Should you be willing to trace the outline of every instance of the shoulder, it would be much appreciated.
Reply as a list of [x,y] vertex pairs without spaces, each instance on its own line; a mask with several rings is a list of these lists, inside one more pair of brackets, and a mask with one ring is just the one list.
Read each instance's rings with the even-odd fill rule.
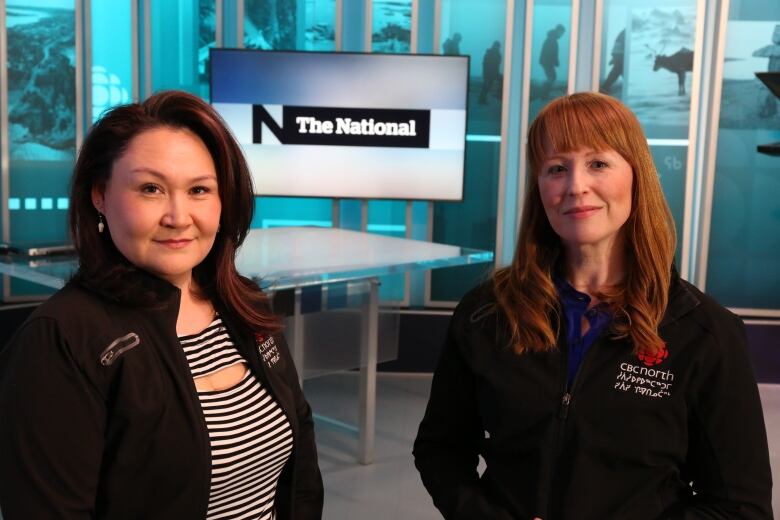
[[32,314],[31,317],[46,317],[56,319],[71,319],[82,314],[82,310],[94,310],[99,308],[103,305],[102,300],[98,295],[82,287],[76,282],[71,281],[41,304]]
[[457,306],[453,314],[450,325],[450,331],[454,336],[470,343],[480,344],[504,345],[508,340],[504,337],[508,330],[505,317],[497,302],[492,278],[481,283],[466,293]]
[[706,294],[688,281],[680,279],[678,290],[671,295],[669,306],[679,305],[680,300],[684,300],[691,307],[689,311],[684,317],[714,335],[739,332],[744,328],[743,320],[724,307],[712,297]]
[[114,305],[96,294],[82,287],[77,282],[69,282],[67,285],[41,304],[29,317],[25,324],[46,321],[54,322],[66,330],[82,328],[86,331],[94,329],[106,321],[110,312],[107,307]]
[[493,280],[491,279],[483,282],[469,290],[463,297],[458,304],[453,315],[453,319],[460,321],[476,322],[485,318],[496,310],[496,299],[493,287]]
[[680,280],[671,292],[666,315],[660,329],[662,337],[671,345],[684,345],[693,353],[697,352],[712,361],[719,359],[729,359],[735,356],[743,357],[747,355],[747,343],[744,324],[740,318],[721,305],[713,298],[685,280]]
[[127,320],[125,311],[119,306],[82,287],[77,282],[69,282],[64,288],[57,292],[44,302],[23,322],[7,345],[7,349],[22,348],[26,351],[42,349],[46,351],[57,346],[64,349],[76,358],[94,354],[94,350],[99,348],[115,337],[114,325]]

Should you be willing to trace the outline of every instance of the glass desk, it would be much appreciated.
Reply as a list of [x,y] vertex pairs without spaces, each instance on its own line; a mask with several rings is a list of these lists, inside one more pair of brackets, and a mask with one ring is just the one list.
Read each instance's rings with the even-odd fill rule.
[[[291,350],[301,375],[303,350],[302,317],[300,303],[301,289],[306,286],[361,280],[370,282],[370,290],[364,306],[366,326],[362,327],[360,375],[359,421],[356,429],[359,442],[358,460],[365,465],[373,462],[379,305],[378,290],[378,276],[453,266],[490,262],[494,259],[492,252],[333,228],[315,228],[287,227],[251,230],[237,257],[237,268],[240,273],[256,281],[267,291],[272,292],[292,288],[295,293]],[[0,273],[57,289],[62,287],[77,267],[75,258],[57,258],[37,260],[21,257],[7,257],[0,265]]]

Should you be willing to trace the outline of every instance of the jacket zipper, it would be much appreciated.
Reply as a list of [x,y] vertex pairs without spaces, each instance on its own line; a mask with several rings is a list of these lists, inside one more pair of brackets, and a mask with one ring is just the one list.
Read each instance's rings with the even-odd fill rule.
[[[294,423],[292,416],[286,405],[278,396],[270,381],[265,363],[257,352],[257,348],[256,343],[252,342],[252,354],[260,368],[260,372],[257,376],[265,386],[270,394],[277,403],[285,416],[289,424],[293,438],[293,442],[292,449],[290,453],[290,510],[291,518],[294,518],[295,496],[295,476],[297,459],[296,446],[296,441],[300,427],[296,419]],[[276,493],[274,497],[274,503],[279,498]],[[250,361],[250,371],[252,366]]]
[[591,353],[599,341],[597,339],[590,347],[584,356],[577,371],[570,387],[566,378],[568,363],[568,345],[566,345],[566,353],[563,357],[562,368],[564,376],[563,381],[563,394],[559,406],[557,416],[559,423],[556,440],[554,447],[553,468],[551,474],[551,481],[549,485],[549,492],[547,512],[546,518],[552,518],[552,506],[554,481],[559,458],[563,447],[564,436],[566,424],[571,404],[577,384],[589,358],[592,357]]
[[[278,397],[278,393],[271,383],[267,370],[267,366],[259,354],[257,348],[257,344],[254,333],[250,342],[251,348],[247,351],[243,349],[243,345],[239,345],[239,342],[243,343],[240,336],[232,331],[231,324],[225,318],[225,314],[220,311],[223,320],[223,324],[230,335],[237,341],[236,346],[240,353],[245,359],[250,370],[277,403],[285,416],[289,424],[293,438],[293,444],[290,456],[290,461],[291,465],[290,470],[290,511],[293,519],[294,517],[295,475],[297,458],[296,447],[296,439],[301,426],[297,422],[297,416],[293,422],[293,414],[289,411],[285,402]],[[274,501],[276,501],[279,495],[275,494]],[[276,348],[281,348],[278,344]]]
[[140,344],[140,337],[134,332],[131,333],[116,339],[100,353],[99,360],[102,366],[106,366],[110,365],[123,353],[135,347]]

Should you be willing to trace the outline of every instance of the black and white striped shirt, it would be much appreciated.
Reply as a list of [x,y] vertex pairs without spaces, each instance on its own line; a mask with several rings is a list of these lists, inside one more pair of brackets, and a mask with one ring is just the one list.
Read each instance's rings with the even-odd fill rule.
[[[207,519],[249,519],[272,520],[275,516],[273,505],[279,476],[292,451],[292,433],[290,425],[282,409],[248,368],[241,381],[231,388],[217,391],[197,391],[205,417],[211,446],[211,483]],[[220,319],[216,318],[206,329],[197,334],[179,337],[194,378],[204,376],[238,363],[244,363],[244,359],[236,349]]]

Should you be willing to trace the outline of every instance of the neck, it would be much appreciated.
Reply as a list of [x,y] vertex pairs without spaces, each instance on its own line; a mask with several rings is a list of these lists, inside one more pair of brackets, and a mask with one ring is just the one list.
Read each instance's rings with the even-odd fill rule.
[[622,282],[625,277],[625,254],[620,243],[615,242],[605,245],[592,245],[582,244],[565,246],[565,270],[567,279],[576,290],[586,293],[593,298],[601,292]]

